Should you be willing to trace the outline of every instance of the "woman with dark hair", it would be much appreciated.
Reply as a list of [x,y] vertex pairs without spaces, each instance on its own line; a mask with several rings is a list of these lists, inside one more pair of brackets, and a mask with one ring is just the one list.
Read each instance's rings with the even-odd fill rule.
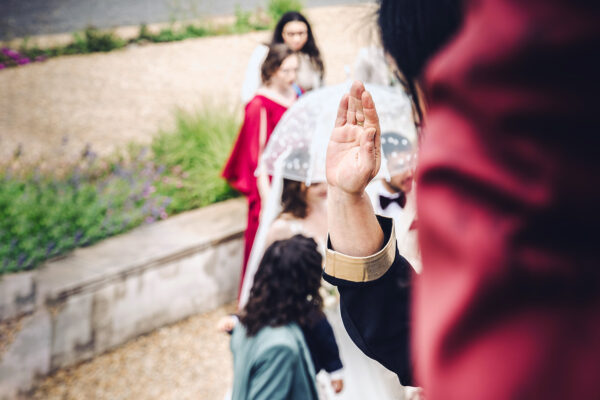
[[245,235],[244,256],[241,274],[240,289],[245,274],[245,270],[259,223],[259,218],[261,206],[261,198],[267,195],[269,183],[264,173],[255,178],[259,158],[280,118],[287,109],[298,97],[292,86],[295,79],[298,66],[298,58],[294,52],[285,45],[281,44],[271,46],[261,69],[261,73],[264,83],[252,100],[246,105],[244,121],[234,147],[222,174],[232,187],[248,198],[248,221]]
[[[278,44],[285,44],[299,56],[299,67],[296,82],[296,89],[299,94],[322,86],[324,75],[324,65],[309,22],[302,14],[296,11],[291,11],[284,14],[276,25],[271,41],[271,45]],[[242,100],[244,104],[251,99],[260,85],[258,71],[267,53],[268,45],[261,44],[254,50],[247,68],[242,89]]]
[[308,91],[322,86],[324,75],[324,65],[320,53],[313,35],[312,29],[307,19],[300,13],[296,11],[289,11],[283,15],[275,27],[271,44],[278,43],[284,43],[294,51],[298,53],[300,60],[300,67],[298,72],[297,83],[303,90]]
[[298,235],[289,239],[275,242],[267,248],[257,271],[247,304],[241,311],[238,322],[233,328],[230,346],[233,354],[234,364],[233,400],[286,399],[318,400],[313,362],[303,332],[310,331],[314,327],[315,312],[319,313],[322,306],[320,291],[322,257],[314,240]]
[[[275,219],[268,226],[268,230],[264,239],[260,235],[253,252],[246,274],[240,297],[240,308],[244,307],[255,278],[254,273],[257,269],[254,265],[255,252],[259,252],[271,243],[289,238],[298,234],[313,238],[318,245],[320,251],[325,253],[327,229],[327,186],[322,182],[315,182],[311,184],[283,178],[280,198],[281,210]],[[312,351],[311,339],[316,337],[329,343],[336,342],[341,356],[344,360],[343,379],[344,391],[338,397],[345,400],[356,400],[370,397],[385,400],[395,399],[402,396],[402,389],[394,374],[360,352],[353,343],[343,327],[336,294],[328,283],[322,282],[322,294],[326,301],[327,321],[321,312],[318,326],[320,333],[309,333],[305,335]],[[328,374],[320,374],[317,378],[318,388],[322,399],[335,398],[328,387],[333,387],[335,392],[340,392],[342,383],[341,371],[321,363]],[[284,176],[292,172],[302,175],[300,171],[308,161],[306,147],[293,151],[287,156],[284,168]],[[275,190],[271,190],[271,196],[275,196]],[[273,187],[278,186],[274,180]]]
[[269,208],[265,208],[265,212],[261,214],[260,227],[251,255],[239,296],[239,304],[240,308],[244,306],[253,283],[253,278],[265,250],[274,241],[290,238],[296,234],[301,234],[314,239],[324,252],[327,230],[327,218],[326,205],[327,189],[324,183],[314,182],[310,185],[295,180],[283,178],[293,171],[299,173],[306,170],[309,161],[306,146],[292,151],[287,156],[281,167],[284,171],[274,173],[272,185],[272,190],[269,191],[269,199],[263,204],[269,204]]
[[[270,227],[264,248],[279,240],[286,240],[298,235],[302,235],[310,238],[319,244],[318,251],[323,252],[326,232],[326,216],[325,212],[326,186],[322,183],[317,183],[307,187],[304,183],[285,179],[283,184],[282,203],[282,212]],[[329,386],[338,394],[343,388],[343,371],[336,340],[331,327],[322,309],[322,301],[319,296],[318,306],[313,309],[309,316],[309,324],[302,327],[311,355],[316,373],[322,370],[326,371],[327,376],[319,376],[318,389],[321,400],[325,400],[331,396]],[[260,263],[255,271],[251,264],[247,270],[240,296],[240,308],[248,310],[249,303],[258,278]],[[220,324],[220,330],[229,331],[235,325],[230,318],[224,318]],[[294,275],[303,271],[294,271]],[[266,252],[261,261],[263,263]],[[288,268],[295,268],[292,264]]]

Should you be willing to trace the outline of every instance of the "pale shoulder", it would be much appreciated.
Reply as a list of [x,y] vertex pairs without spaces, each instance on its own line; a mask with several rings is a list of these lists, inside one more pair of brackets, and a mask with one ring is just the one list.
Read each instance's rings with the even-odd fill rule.
[[271,225],[267,234],[266,242],[266,246],[278,240],[284,240],[289,238],[294,235],[293,224],[294,220],[285,214],[277,218]]

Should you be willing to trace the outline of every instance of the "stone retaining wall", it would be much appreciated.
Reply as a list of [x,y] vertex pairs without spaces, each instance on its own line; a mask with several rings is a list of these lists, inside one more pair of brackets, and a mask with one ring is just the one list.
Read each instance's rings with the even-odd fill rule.
[[238,287],[246,209],[243,200],[237,199],[183,214],[155,224],[144,226],[126,234],[106,240],[92,247],[76,250],[65,258],[48,263],[38,270],[0,277],[0,399],[12,399],[31,388],[36,379],[56,369],[75,364],[104,352],[140,335],[195,314],[208,311],[235,299]]

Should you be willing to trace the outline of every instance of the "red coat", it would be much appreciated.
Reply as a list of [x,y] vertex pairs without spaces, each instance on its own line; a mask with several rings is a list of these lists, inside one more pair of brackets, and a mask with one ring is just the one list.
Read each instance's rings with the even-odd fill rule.
[[430,64],[426,76],[426,91],[430,101],[417,176],[419,232],[424,270],[415,285],[413,345],[418,383],[425,387],[427,400],[564,399],[600,399],[600,261],[598,239],[600,196],[600,166],[596,138],[600,134],[599,95],[600,7],[597,2],[580,0],[467,0],[465,24],[455,40]]
[[224,168],[222,175],[230,184],[234,188],[248,198],[248,214],[247,227],[245,232],[244,257],[241,273],[240,288],[242,284],[246,267],[258,227],[261,205],[260,197],[257,186],[257,180],[255,174],[257,168],[260,149],[260,119],[261,109],[266,110],[267,128],[266,142],[270,137],[272,132],[287,108],[261,95],[256,95],[245,107],[244,121],[230,156]]

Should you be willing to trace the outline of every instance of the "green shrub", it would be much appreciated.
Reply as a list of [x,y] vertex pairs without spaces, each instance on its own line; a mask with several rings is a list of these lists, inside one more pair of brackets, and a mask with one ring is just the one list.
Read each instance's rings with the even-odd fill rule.
[[303,7],[303,2],[300,0],[269,0],[267,7],[267,12],[271,18],[273,25],[277,23],[283,14],[289,11],[301,11]]
[[172,199],[167,209],[167,213],[175,213],[194,208],[200,207],[236,196],[236,192],[219,176],[229,154],[236,136],[239,129],[240,121],[234,112],[226,111],[226,108],[209,107],[197,113],[178,112],[175,131],[169,132],[161,132],[153,141],[152,146],[155,162],[164,166],[165,170],[162,179],[157,186],[157,192]]
[[244,11],[239,5],[235,5],[235,21],[233,29],[234,33],[244,33],[252,30],[252,26],[250,21],[252,14],[250,11]]
[[166,218],[165,208],[171,200],[155,192],[154,186],[160,175],[160,169],[140,151],[135,157],[119,158],[109,162],[104,161],[101,168],[92,153],[88,152],[83,162],[70,168],[62,177],[55,174],[42,174],[36,169],[14,172],[9,168],[0,171],[0,273],[32,269],[44,260],[64,253],[76,247],[89,245],[102,239],[131,229],[146,220],[150,222],[159,218]]
[[124,40],[117,37],[111,32],[104,32],[92,27],[87,27],[83,34],[75,33],[74,36],[74,42],[70,45],[73,50],[78,53],[107,52],[124,47],[128,43]]

